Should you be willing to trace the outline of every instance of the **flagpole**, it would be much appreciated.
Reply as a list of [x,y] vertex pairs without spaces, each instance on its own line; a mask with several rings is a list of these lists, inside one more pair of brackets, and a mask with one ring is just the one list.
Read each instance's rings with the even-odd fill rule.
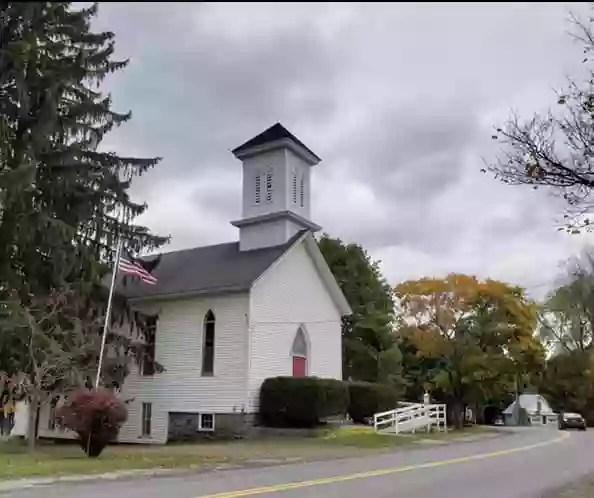
[[123,240],[120,235],[117,246],[115,262],[112,274],[111,284],[109,294],[106,313],[105,321],[103,330],[101,346],[96,377],[95,386],[96,390],[99,387],[105,347],[111,312],[113,297],[119,265],[123,244]]

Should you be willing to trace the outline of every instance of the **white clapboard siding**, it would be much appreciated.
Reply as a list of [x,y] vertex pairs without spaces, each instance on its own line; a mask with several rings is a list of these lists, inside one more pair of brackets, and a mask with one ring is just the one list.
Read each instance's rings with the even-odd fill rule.
[[300,243],[286,254],[258,280],[251,291],[250,314],[250,335],[251,339],[249,387],[250,411],[257,410],[260,385],[266,378],[283,375],[292,375],[292,364],[291,349],[294,338],[300,324],[304,325],[309,344],[308,359],[308,376],[342,379],[341,336],[341,318],[338,310],[306,249],[305,244]]
[[[185,412],[230,413],[243,410],[247,402],[247,366],[246,362],[248,293],[164,301],[158,303],[159,320],[156,335],[156,359],[166,370],[149,378],[140,376],[135,368],[127,378],[121,394],[123,399],[133,399],[129,405],[129,419],[121,431],[120,440],[128,442],[166,442],[168,423],[168,412]],[[212,310],[216,319],[214,377],[201,376],[203,321],[208,310]],[[152,433],[150,439],[141,436],[141,408],[143,401],[152,403]]]

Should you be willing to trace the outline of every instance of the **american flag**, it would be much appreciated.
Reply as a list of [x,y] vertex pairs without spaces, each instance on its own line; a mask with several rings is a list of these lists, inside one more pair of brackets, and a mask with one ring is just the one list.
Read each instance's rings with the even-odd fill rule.
[[157,280],[142,264],[142,260],[134,258],[127,250],[123,250],[120,257],[118,269],[125,275],[138,277],[143,282],[154,286],[157,282]]

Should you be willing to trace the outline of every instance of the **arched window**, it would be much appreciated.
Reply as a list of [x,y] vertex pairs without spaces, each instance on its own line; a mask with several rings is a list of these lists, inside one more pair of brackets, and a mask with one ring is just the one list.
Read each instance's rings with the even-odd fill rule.
[[297,332],[293,342],[291,353],[292,359],[292,368],[294,377],[302,377],[307,376],[307,360],[308,352],[307,341],[304,330],[301,326]]
[[203,340],[202,363],[202,376],[212,376],[214,372],[215,335],[215,317],[212,311],[210,309],[205,316],[203,327]]

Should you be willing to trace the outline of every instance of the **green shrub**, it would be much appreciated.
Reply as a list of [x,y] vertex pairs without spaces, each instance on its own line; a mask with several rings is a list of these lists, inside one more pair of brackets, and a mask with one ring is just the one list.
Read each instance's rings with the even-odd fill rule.
[[348,406],[348,388],[342,381],[331,379],[321,379],[313,377],[277,377],[266,379],[260,390],[260,424],[272,427],[313,427],[319,424],[329,417],[346,414]]
[[343,381],[332,379],[317,379],[320,387],[323,398],[323,401],[319,407],[320,410],[319,415],[322,420],[339,415],[346,415],[349,403],[349,394],[347,385]]
[[399,392],[396,388],[390,385],[366,382],[348,382],[349,394],[349,405],[348,412],[350,417],[357,423],[364,423],[366,418],[371,417],[376,413],[386,411],[397,408]]

